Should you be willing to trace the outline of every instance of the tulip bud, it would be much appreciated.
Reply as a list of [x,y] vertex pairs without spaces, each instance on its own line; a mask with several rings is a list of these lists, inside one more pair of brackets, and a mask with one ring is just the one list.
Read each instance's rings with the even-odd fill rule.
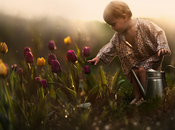
[[69,45],[71,42],[70,36],[69,36],[65,38],[64,39],[64,43],[67,45]]
[[28,63],[33,63],[34,59],[32,53],[30,52],[26,52],[25,56],[27,64]]
[[35,77],[35,79],[36,83],[40,85],[41,87],[42,85],[40,77]]
[[90,54],[90,52],[89,47],[85,47],[87,46],[83,47],[82,54],[84,57],[88,57]]
[[51,50],[56,50],[57,48],[54,41],[50,40],[52,41],[49,41],[48,48]]
[[61,67],[60,63],[56,60],[52,60],[51,65],[51,69],[53,73],[57,73],[61,72]]
[[72,62],[75,63],[78,59],[74,51],[73,50],[69,50],[67,53],[67,57],[66,55],[67,60]]
[[15,64],[11,65],[12,72],[13,70],[16,71],[17,69],[17,64]]
[[23,75],[23,71],[22,68],[19,68],[18,71],[19,76],[22,76]]
[[24,50],[24,57],[27,52],[31,52],[31,49],[29,47],[25,47]]
[[51,53],[51,54],[48,55],[48,64],[51,65],[52,60],[56,60],[57,59],[56,55]]
[[40,66],[44,66],[45,64],[45,60],[42,56],[41,58],[38,58],[37,61],[37,65]]
[[7,64],[4,64],[1,60],[0,65],[0,76],[6,77],[8,73],[8,69]]
[[86,74],[90,74],[91,71],[89,66],[85,65],[84,68],[84,73]]
[[1,42],[0,45],[0,52],[3,53],[7,53],[8,52],[8,48],[5,42]]
[[46,79],[44,79],[41,81],[43,88],[47,87],[47,83]]

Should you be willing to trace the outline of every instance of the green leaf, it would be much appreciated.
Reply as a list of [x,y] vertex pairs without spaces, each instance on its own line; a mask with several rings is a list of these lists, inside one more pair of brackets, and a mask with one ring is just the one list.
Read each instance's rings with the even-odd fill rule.
[[74,85],[75,89],[75,90],[78,96],[80,93],[79,80],[79,78],[78,71],[76,67],[71,63],[71,73]]
[[59,99],[64,103],[69,103],[68,100],[67,96],[59,87],[56,91],[56,93]]
[[88,74],[86,77],[86,81],[88,85],[88,90],[90,90],[97,85],[97,83],[95,77],[92,73]]
[[101,65],[100,67],[100,73],[102,84],[107,85],[106,77],[104,72]]
[[121,79],[121,81],[120,79],[118,83],[118,87],[117,92],[120,87],[125,81],[125,79]]
[[77,55],[78,61],[83,68],[85,64],[86,63],[82,60],[80,51],[77,45],[75,44],[77,51]]
[[115,74],[113,79],[112,82],[112,92],[115,93],[117,92],[119,85],[118,87],[119,77],[121,73],[121,70],[118,70]]
[[93,88],[91,90],[85,100],[85,102],[91,101],[95,98],[97,94],[99,89],[99,85],[98,85]]
[[51,86],[50,93],[50,97],[51,97],[55,99],[56,97],[55,90],[54,92],[53,86]]
[[0,113],[0,121],[2,126],[4,130],[9,130],[10,122],[8,118],[4,115]]
[[62,86],[62,84],[56,82],[54,83],[49,83],[52,84],[59,88],[65,93],[68,98],[70,102],[74,102],[75,103],[76,102],[76,98],[77,96],[76,92],[71,89],[67,87]]

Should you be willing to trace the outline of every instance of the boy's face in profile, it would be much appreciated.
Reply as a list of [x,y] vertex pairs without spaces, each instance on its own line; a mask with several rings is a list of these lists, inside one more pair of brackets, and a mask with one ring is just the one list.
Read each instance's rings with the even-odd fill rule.
[[124,17],[118,17],[120,18],[116,18],[110,21],[110,23],[108,23],[114,31],[117,31],[119,33],[123,33],[125,31],[126,27],[126,21]]

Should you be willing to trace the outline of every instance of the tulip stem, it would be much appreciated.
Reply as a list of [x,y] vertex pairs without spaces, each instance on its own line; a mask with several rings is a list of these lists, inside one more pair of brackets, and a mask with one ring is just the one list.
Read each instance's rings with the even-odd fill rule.
[[1,80],[2,89],[4,89],[4,83],[2,77]]

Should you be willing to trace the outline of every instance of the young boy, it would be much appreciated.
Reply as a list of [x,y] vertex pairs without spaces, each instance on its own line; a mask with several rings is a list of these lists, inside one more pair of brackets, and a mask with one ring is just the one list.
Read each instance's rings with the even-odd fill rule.
[[135,96],[135,99],[129,104],[134,104],[143,97],[142,96],[141,93],[133,76],[132,75],[130,70],[133,69],[140,81],[144,88],[146,87],[146,70],[150,68],[161,71],[162,60],[164,55],[169,55],[171,52],[169,48],[165,34],[163,30],[151,21],[137,18],[138,19],[132,19],[132,13],[130,9],[126,3],[122,1],[113,1],[108,4],[105,9],[103,15],[105,22],[109,24],[112,29],[116,31],[109,43],[102,47],[98,53],[96,57],[91,60],[88,60],[89,63],[96,65],[100,60],[104,63],[108,65],[112,60],[115,56],[119,56],[124,74],[128,80],[132,83]]

